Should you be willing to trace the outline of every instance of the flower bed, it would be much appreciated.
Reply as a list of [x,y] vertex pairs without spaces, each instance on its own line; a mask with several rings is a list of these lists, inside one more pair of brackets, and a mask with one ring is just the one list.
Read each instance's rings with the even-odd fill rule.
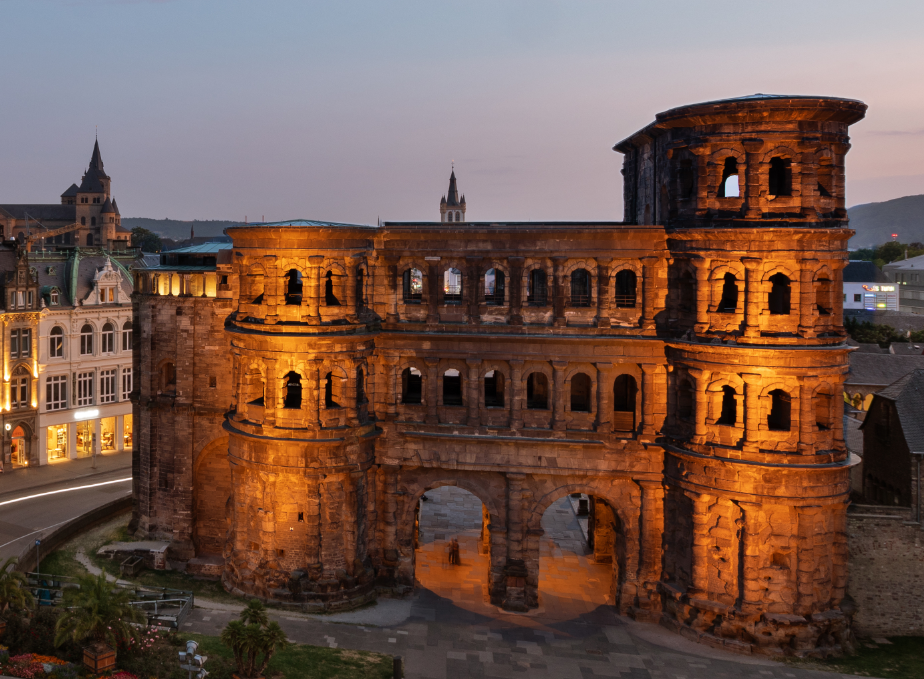
[[71,663],[52,656],[27,653],[9,657],[4,648],[0,653],[0,672],[12,677],[23,679],[31,679],[60,676],[69,676],[66,670],[73,667]]

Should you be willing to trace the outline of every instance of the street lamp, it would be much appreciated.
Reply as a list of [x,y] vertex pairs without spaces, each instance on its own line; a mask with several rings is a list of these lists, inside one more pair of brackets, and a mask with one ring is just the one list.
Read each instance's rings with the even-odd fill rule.
[[207,660],[207,656],[201,656],[197,654],[198,646],[197,642],[191,640],[186,642],[186,651],[179,651],[180,668],[189,672],[189,679],[193,679],[194,675],[198,679],[205,679],[209,673],[202,667]]

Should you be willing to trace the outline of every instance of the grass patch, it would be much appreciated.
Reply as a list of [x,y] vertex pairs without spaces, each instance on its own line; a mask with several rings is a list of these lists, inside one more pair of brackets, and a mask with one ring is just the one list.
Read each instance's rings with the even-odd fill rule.
[[879,645],[869,640],[860,640],[857,655],[827,660],[790,660],[791,664],[809,668],[862,676],[878,677],[884,679],[919,679],[924,676],[924,637],[887,637],[893,643],[886,645]]
[[[305,645],[292,645],[274,656],[265,673],[266,678],[292,679],[391,679],[393,670],[392,656],[368,652],[343,649],[334,649]],[[208,656],[206,667],[209,672],[220,676],[233,670],[233,654],[217,637],[194,634],[188,634],[181,637],[193,639],[200,644],[200,652]]]

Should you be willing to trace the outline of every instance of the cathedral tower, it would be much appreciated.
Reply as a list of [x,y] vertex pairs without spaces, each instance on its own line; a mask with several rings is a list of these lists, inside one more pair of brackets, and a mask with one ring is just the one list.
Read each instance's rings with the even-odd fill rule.
[[453,168],[450,178],[449,189],[446,195],[441,198],[440,205],[440,221],[444,223],[451,222],[465,222],[466,202],[464,194],[460,199],[457,187],[457,183]]

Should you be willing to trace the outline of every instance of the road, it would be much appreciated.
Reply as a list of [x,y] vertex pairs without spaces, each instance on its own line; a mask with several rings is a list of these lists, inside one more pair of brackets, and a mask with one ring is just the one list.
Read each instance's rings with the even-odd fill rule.
[[89,460],[77,460],[53,466],[27,470],[29,475],[19,471],[4,474],[0,481],[0,563],[10,556],[18,556],[36,539],[61,524],[131,492],[131,453],[124,453],[100,459],[96,470],[91,469]]

